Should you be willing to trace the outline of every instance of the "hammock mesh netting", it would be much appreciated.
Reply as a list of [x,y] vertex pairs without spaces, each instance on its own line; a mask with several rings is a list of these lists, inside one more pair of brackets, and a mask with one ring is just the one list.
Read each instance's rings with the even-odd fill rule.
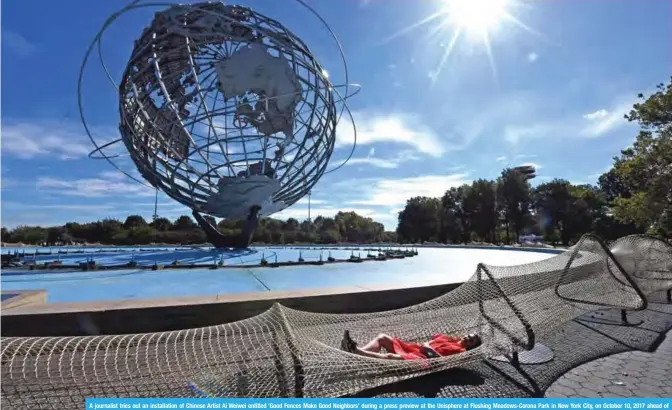
[[632,278],[644,294],[648,295],[663,290],[672,289],[672,244],[661,239],[644,235],[631,235],[619,239],[610,245],[610,249],[625,271],[629,272]]
[[[2,343],[2,403],[12,408],[77,408],[89,397],[335,397],[496,356],[531,349],[535,343],[574,318],[590,311],[611,308],[638,310],[646,308],[644,296],[628,273],[598,238],[587,235],[568,251],[531,264],[506,267],[479,265],[470,280],[444,295],[427,302],[397,310],[362,314],[324,314],[299,311],[276,304],[260,315],[237,322],[203,328],[159,333],[109,336],[22,338],[3,338]],[[362,344],[381,332],[410,342],[425,342],[432,334],[443,333],[452,335],[479,334],[483,342],[481,346],[465,353],[428,360],[404,361],[375,359],[344,352],[339,347],[345,329]],[[636,245],[642,238],[633,237],[623,242],[643,253]],[[658,255],[668,261],[672,254]]]

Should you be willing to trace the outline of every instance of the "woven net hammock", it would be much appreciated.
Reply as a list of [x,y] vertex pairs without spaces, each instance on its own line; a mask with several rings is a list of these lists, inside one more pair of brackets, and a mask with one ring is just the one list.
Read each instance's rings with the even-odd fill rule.
[[625,271],[629,273],[643,293],[647,295],[664,290],[672,289],[672,244],[662,239],[644,235],[631,235],[619,239],[610,245],[610,249]]
[[[107,336],[31,338],[6,338],[2,340],[2,383],[3,403],[15,408],[77,408],[86,397],[337,397],[407,378],[458,366],[474,361],[533,348],[536,340],[543,338],[568,321],[586,312],[604,308],[643,309],[646,305],[643,295],[606,246],[597,237],[585,236],[572,249],[548,259],[526,265],[497,267],[480,264],[471,279],[449,293],[424,303],[392,311],[361,314],[324,314],[299,311],[276,304],[262,314],[242,321],[204,328],[159,333]],[[382,332],[410,342],[423,342],[436,333],[459,335],[478,333],[483,342],[480,347],[461,354],[428,360],[403,361],[368,358],[339,350],[341,339],[346,328],[362,343]]]

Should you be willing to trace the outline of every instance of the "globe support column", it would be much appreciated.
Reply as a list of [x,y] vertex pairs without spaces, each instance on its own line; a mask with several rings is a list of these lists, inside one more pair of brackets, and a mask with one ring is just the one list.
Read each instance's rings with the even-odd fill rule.
[[208,242],[212,244],[216,248],[232,248],[243,249],[248,248],[252,241],[253,235],[258,225],[260,207],[254,206],[250,208],[246,223],[242,233],[238,235],[224,235],[214,226],[209,222],[198,212],[194,210],[193,215],[199,225],[204,230]]

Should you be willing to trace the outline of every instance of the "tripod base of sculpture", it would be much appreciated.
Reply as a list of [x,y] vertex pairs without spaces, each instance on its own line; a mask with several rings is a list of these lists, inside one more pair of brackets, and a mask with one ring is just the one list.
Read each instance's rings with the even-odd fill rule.
[[250,208],[246,223],[242,232],[237,235],[224,235],[198,212],[194,210],[193,215],[198,224],[204,230],[208,242],[218,249],[227,248],[243,249],[248,248],[252,241],[253,235],[258,225],[260,207],[255,206]]

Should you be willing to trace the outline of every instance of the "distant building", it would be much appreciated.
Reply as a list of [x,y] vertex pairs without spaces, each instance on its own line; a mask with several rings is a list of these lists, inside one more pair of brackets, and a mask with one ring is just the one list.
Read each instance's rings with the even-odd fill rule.
[[525,165],[521,166],[515,167],[513,169],[518,172],[524,175],[528,180],[536,177],[536,170],[534,166],[530,165]]

